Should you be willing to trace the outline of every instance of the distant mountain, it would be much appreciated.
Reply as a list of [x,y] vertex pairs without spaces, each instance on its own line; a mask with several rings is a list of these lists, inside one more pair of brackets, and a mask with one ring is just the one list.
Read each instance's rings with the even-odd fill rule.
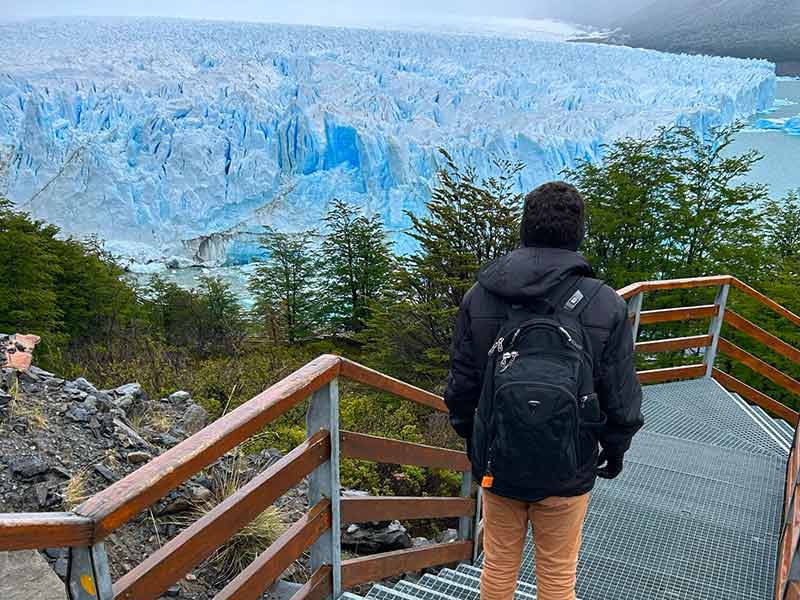
[[616,23],[620,30],[613,36],[613,41],[633,46],[653,48],[666,51],[764,58],[777,63],[779,74],[800,74],[800,0],[659,0]]

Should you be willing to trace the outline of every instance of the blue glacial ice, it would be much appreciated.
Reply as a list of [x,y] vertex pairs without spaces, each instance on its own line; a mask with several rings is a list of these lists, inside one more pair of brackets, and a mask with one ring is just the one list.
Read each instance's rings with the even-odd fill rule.
[[20,206],[76,235],[99,234],[111,249],[141,260],[174,256],[211,265],[247,262],[258,250],[256,236],[266,224],[289,229],[315,227],[333,197],[353,202],[380,213],[395,233],[409,225],[405,211],[422,211],[440,162],[436,148],[445,147],[459,164],[471,163],[485,175],[495,155],[521,160],[528,166],[516,181],[521,191],[554,177],[580,159],[599,160],[604,144],[624,136],[646,136],[660,127],[680,122],[700,131],[769,109],[775,98],[774,66],[764,61],[672,55],[623,47],[481,35],[170,20],[73,19],[0,23],[0,156],[11,156],[7,173],[0,177],[0,191]]
[[781,131],[793,135],[800,135],[800,115],[787,118],[762,118],[757,120],[753,125],[754,130],[755,129]]

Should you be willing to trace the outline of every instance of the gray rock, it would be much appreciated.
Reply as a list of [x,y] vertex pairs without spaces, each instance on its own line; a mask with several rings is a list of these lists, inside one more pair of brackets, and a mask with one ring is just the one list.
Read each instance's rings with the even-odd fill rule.
[[98,408],[103,412],[108,412],[115,408],[114,398],[108,392],[100,391],[95,396]]
[[173,585],[168,588],[165,593],[165,596],[170,597],[178,597],[180,594],[181,590],[180,586],[176,585]]
[[5,391],[1,389],[0,390],[0,407],[8,405],[13,399],[13,396]]
[[65,548],[46,548],[44,551],[46,555],[50,558],[54,560],[59,558],[65,554]]
[[[31,550],[12,552],[0,552],[0,590],[3,600],[63,600],[67,598],[65,586],[41,554]],[[62,559],[64,568],[64,576],[66,576],[66,559]]]
[[145,463],[149,461],[153,458],[151,454],[141,451],[135,451],[127,454],[127,459],[129,463],[134,464],[138,464]]
[[458,540],[458,531],[455,529],[448,529],[438,535],[436,539],[438,543],[449,543],[454,542]]
[[196,404],[191,404],[187,409],[182,418],[181,426],[189,435],[196,433],[205,427],[208,421],[208,412],[202,407]]
[[55,377],[54,373],[44,370],[34,365],[32,365],[28,370],[28,372],[33,374],[41,378],[46,379],[50,379]]
[[107,467],[101,463],[99,463],[94,466],[94,470],[98,473],[105,479],[109,482],[112,483],[118,480],[118,477]]
[[53,566],[53,571],[54,569],[56,575],[62,579],[66,579],[68,572],[68,558],[65,556],[61,556],[63,557],[58,558]]
[[135,400],[142,400],[147,399],[143,389],[139,383],[130,383],[117,387],[113,393],[119,397],[131,396]]
[[80,377],[72,382],[69,382],[73,385],[67,384],[67,387],[73,387],[87,394],[96,394],[98,390],[96,389],[94,385],[84,378]]
[[97,411],[98,406],[98,402],[97,397],[93,395],[89,395],[84,399],[83,404],[83,408],[91,414]]
[[113,422],[117,429],[133,443],[143,447],[150,447],[150,444],[145,440],[134,430],[122,421],[115,418]]
[[200,502],[204,502],[211,499],[212,493],[209,489],[201,485],[195,485],[190,487],[189,492],[193,501]]
[[21,477],[29,479],[42,475],[48,472],[49,468],[48,464],[38,456],[25,456],[14,458],[9,461],[8,465],[12,473]]
[[397,521],[375,525],[351,525],[341,534],[342,547],[364,554],[369,554],[395,550],[406,549],[412,547],[412,541],[406,529]]
[[424,537],[415,537],[413,538],[412,539],[412,547],[416,547],[415,548],[424,546],[429,545],[433,542]]
[[81,423],[84,423],[89,421],[90,416],[88,411],[80,406],[73,405],[67,410],[66,416],[73,421]]
[[191,396],[189,392],[183,391],[177,391],[172,394],[168,397],[168,401],[172,404],[176,406],[183,406],[191,402]]

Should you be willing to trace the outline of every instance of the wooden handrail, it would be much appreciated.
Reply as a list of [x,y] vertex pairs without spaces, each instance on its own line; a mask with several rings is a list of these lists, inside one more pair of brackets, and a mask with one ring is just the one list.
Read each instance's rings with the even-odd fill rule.
[[100,540],[228,451],[253,435],[276,418],[338,375],[339,357],[324,355],[312,361],[254,398],[154,459],[124,478],[80,505],[75,512],[92,520],[95,524],[95,539]]
[[93,544],[93,524],[90,519],[69,513],[59,512],[46,512],[42,513],[11,513],[0,515],[0,551],[11,550],[39,549],[50,547],[64,547],[87,546]]
[[343,457],[365,460],[387,464],[410,465],[434,468],[450,469],[462,472],[470,471],[471,465],[467,455],[463,452],[441,448],[346,431],[342,431],[340,450]]
[[467,516],[474,516],[476,508],[475,499],[464,497],[373,497],[346,497],[341,499],[341,519],[343,524],[387,521],[392,520],[407,520],[433,518],[443,518]]
[[639,379],[642,384],[649,384],[698,378],[705,374],[706,366],[702,364],[691,365],[665,368],[641,371],[638,373]]
[[642,342],[638,342],[635,347],[636,352],[641,353],[653,353],[675,351],[688,349],[703,348],[710,346],[713,339],[713,335],[699,335],[661,340],[657,340]]
[[773,382],[786,390],[798,395],[800,395],[800,382],[783,373],[783,372],[736,345],[721,337],[719,341],[719,351],[737,360],[759,374],[769,379]]
[[213,600],[259,600],[263,594],[297,558],[331,526],[331,500],[325,499],[317,504],[294,524],[215,596]]
[[800,317],[758,291],[736,278],[731,278],[732,285],[741,291],[757,300],[762,304],[768,307],[778,314],[794,323],[796,325],[800,326]]
[[771,412],[779,416],[789,422],[794,426],[798,426],[798,413],[790,408],[767,395],[755,389],[736,378],[720,370],[715,368],[712,373],[713,378],[717,380],[723,387],[738,394],[762,408]]
[[639,293],[654,291],[662,291],[678,289],[687,289],[709,287],[714,287],[727,284],[731,284],[736,279],[731,276],[725,275],[713,276],[663,280],[645,281],[634,283],[617,290],[617,293],[624,298],[628,299]]
[[649,310],[641,312],[640,321],[640,325],[668,322],[681,321],[707,318],[715,316],[719,314],[719,306],[715,304],[697,306]]
[[219,504],[147,558],[143,562],[121,578],[114,586],[115,600],[151,600],[160,596],[166,589],[207,558],[228,539],[318,466],[330,459],[330,434],[326,431],[320,431],[309,438]]
[[332,567],[329,565],[323,565],[314,572],[308,580],[289,600],[324,600],[329,597],[332,591]]
[[761,328],[728,308],[725,314],[724,320],[733,327],[764,344],[772,350],[798,365],[800,365],[800,351],[784,341]]
[[354,381],[362,383],[374,388],[379,389],[420,404],[429,406],[441,412],[448,412],[446,405],[440,396],[381,373],[345,358],[341,358],[341,375]]
[[470,559],[472,551],[472,541],[457,542],[431,545],[411,549],[401,550],[347,560],[342,563],[342,586],[346,589],[362,584],[381,580],[408,572],[418,571],[431,566],[454,563]]

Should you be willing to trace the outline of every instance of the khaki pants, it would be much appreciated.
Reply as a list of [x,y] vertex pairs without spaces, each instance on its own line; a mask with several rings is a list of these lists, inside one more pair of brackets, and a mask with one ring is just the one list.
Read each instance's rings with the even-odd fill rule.
[[481,600],[512,600],[516,589],[519,569],[527,533],[529,520],[533,526],[536,564],[537,600],[575,600],[576,572],[582,529],[588,506],[590,494],[574,497],[550,497],[536,503],[527,503],[498,496],[484,489],[484,563],[480,586]]

